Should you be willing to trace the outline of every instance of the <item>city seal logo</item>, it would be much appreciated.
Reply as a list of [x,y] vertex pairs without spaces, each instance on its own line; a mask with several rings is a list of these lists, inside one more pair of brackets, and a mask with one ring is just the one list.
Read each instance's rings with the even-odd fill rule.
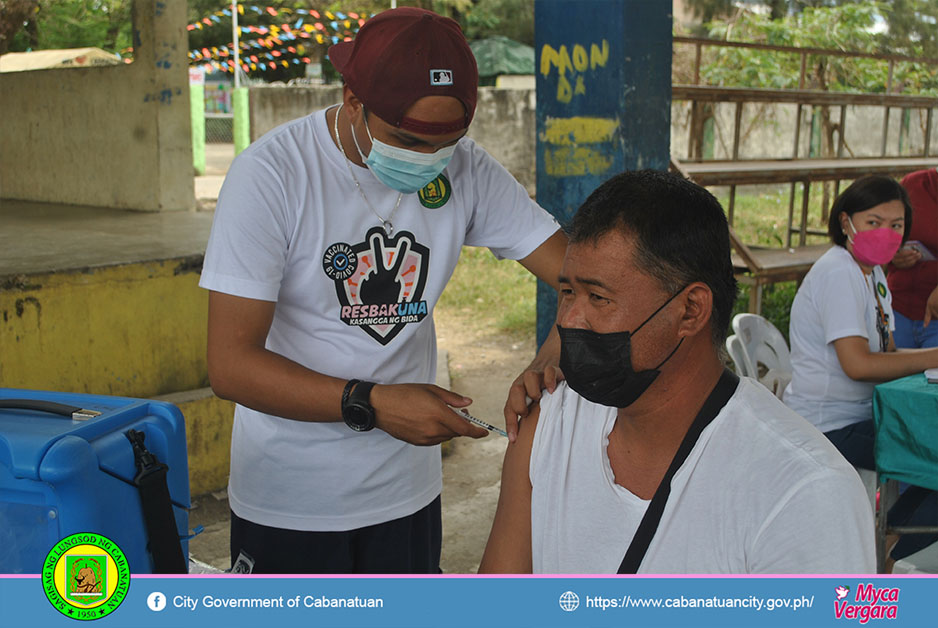
[[130,570],[125,556],[118,546],[108,538],[94,533],[77,533],[64,538],[53,547],[44,560],[41,579],[44,591],[51,604],[63,615],[78,620],[94,620],[108,615],[122,603],[128,592],[130,581]]
[[421,204],[425,207],[431,209],[435,209],[441,207],[447,203],[450,198],[452,189],[449,181],[444,175],[440,174],[437,178],[418,191],[418,197]]

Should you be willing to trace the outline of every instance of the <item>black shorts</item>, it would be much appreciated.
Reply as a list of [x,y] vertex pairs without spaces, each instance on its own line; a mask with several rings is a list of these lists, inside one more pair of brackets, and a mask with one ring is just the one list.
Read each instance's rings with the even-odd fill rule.
[[231,513],[230,549],[232,566],[242,552],[254,560],[253,573],[276,574],[334,574],[357,573],[388,574],[438,574],[441,550],[441,500],[438,495],[429,505],[411,515],[387,522],[349,531],[333,532],[300,531],[270,527],[251,522]]

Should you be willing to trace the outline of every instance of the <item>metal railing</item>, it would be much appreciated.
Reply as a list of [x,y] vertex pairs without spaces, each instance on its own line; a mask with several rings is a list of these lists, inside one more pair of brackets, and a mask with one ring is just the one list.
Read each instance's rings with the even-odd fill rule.
[[[690,102],[688,155],[680,157],[694,178],[703,185],[728,185],[730,193],[727,214],[732,225],[737,185],[755,182],[790,183],[788,223],[786,247],[791,247],[793,234],[799,234],[799,245],[805,245],[806,235],[819,232],[806,227],[811,181],[834,182],[834,196],[838,193],[841,179],[856,178],[859,166],[874,168],[878,172],[897,175],[938,164],[938,158],[932,152],[932,142],[934,111],[938,106],[938,97],[893,93],[895,65],[900,62],[924,63],[938,68],[938,59],[811,48],[805,48],[682,37],[674,37],[674,45],[694,45],[693,85],[675,84],[672,90],[672,100]],[[797,90],[700,86],[703,51],[705,47],[750,48],[800,56],[800,72]],[[793,104],[798,106],[792,131],[791,152],[757,162],[741,158],[741,130],[744,106],[751,105]],[[864,93],[805,89],[807,62],[812,55],[816,56],[861,58],[881,61],[889,65],[883,93]],[[848,108],[881,107],[883,111],[880,133],[879,160],[872,164],[869,158],[845,157],[845,135],[848,119]],[[830,127],[836,136],[832,154],[802,156],[802,131],[805,107],[830,117],[830,109],[839,107],[839,120]],[[922,150],[889,155],[890,112],[894,109],[923,112],[924,122]],[[714,119],[715,106],[720,103],[734,104],[731,148],[728,156],[721,159],[704,159],[704,118]],[[800,226],[794,226],[794,208],[797,182],[803,186]],[[732,167],[735,161],[740,167],[736,172]],[[826,217],[826,209],[822,207],[822,217]],[[800,168],[792,164],[798,160]]]

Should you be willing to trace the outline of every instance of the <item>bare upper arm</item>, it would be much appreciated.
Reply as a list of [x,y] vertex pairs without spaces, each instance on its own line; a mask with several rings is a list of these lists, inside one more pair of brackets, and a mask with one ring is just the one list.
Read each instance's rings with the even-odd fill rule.
[[539,406],[535,405],[521,423],[517,440],[508,446],[503,464],[500,494],[493,525],[478,573],[532,573],[531,525],[531,499],[532,487],[529,473],[531,452],[539,416]]
[[568,239],[562,230],[558,230],[531,253],[519,261],[522,265],[541,280],[549,284],[555,289],[559,288],[558,278],[565,253]]
[[275,308],[274,302],[239,297],[219,292],[210,291],[209,296],[207,352],[208,367],[210,379],[214,381],[221,377],[223,369],[237,359],[239,351],[251,348],[263,348],[272,322]]
[[870,356],[870,351],[868,341],[866,338],[859,336],[849,336],[834,340],[833,344],[841,367],[847,376],[856,380],[862,380],[867,371],[864,367],[864,363]]

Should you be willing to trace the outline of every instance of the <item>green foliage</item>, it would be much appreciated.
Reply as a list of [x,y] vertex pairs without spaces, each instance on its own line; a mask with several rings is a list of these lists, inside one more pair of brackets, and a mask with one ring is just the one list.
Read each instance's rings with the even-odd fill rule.
[[[789,186],[760,186],[759,190],[753,190],[746,193],[737,193],[734,208],[734,228],[741,240],[752,246],[776,248],[784,247],[789,203]],[[788,340],[790,309],[797,287],[796,282],[782,282],[763,287],[762,315],[775,325]],[[826,229],[818,186],[813,186],[809,202],[809,228]],[[733,315],[748,311],[750,287],[742,285],[734,307]],[[728,207],[728,190],[719,188],[712,190],[724,207]],[[808,235],[806,244],[819,244],[829,241],[826,236]],[[800,184],[796,189],[795,200],[795,213],[800,212],[802,193]],[[841,189],[850,183],[843,181]],[[797,243],[797,233],[792,240]]]
[[499,329],[505,331],[522,331],[534,334],[536,314],[536,278],[519,264],[508,260],[498,261],[487,248],[463,247],[459,262],[438,304],[466,316],[468,320],[490,320],[495,315]]
[[32,49],[55,49],[85,47],[99,47],[109,52],[119,53],[132,45],[131,8],[134,0],[38,0],[39,9],[32,21],[32,25],[18,32],[10,45],[9,51],[26,51]]
[[701,19],[704,23],[709,22],[715,18],[728,15],[734,11],[734,4],[733,0],[686,0],[686,7],[697,17]]
[[[731,19],[709,24],[709,37],[716,39],[762,43],[770,45],[828,49],[881,54],[885,45],[897,38],[879,33],[876,27],[885,18],[897,19],[898,6],[866,0],[834,6],[808,7],[779,19],[749,11],[741,11]],[[701,68],[702,81],[712,85],[759,88],[794,89],[799,87],[801,55],[774,51],[740,48],[709,48]],[[888,83],[889,65],[885,60],[856,58],[824,55],[808,55],[804,88],[851,92],[884,93]],[[893,73],[893,93],[909,93],[938,96],[938,73],[933,65],[907,62],[896,63]],[[903,53],[921,54],[921,46],[907,46]],[[938,0],[927,1],[938,13]]]
[[888,49],[893,52],[914,56],[938,57],[938,0],[894,0],[886,7],[889,29],[883,39]]
[[534,0],[478,0],[467,13],[461,24],[468,39],[472,40],[501,35],[528,45],[534,46]]

